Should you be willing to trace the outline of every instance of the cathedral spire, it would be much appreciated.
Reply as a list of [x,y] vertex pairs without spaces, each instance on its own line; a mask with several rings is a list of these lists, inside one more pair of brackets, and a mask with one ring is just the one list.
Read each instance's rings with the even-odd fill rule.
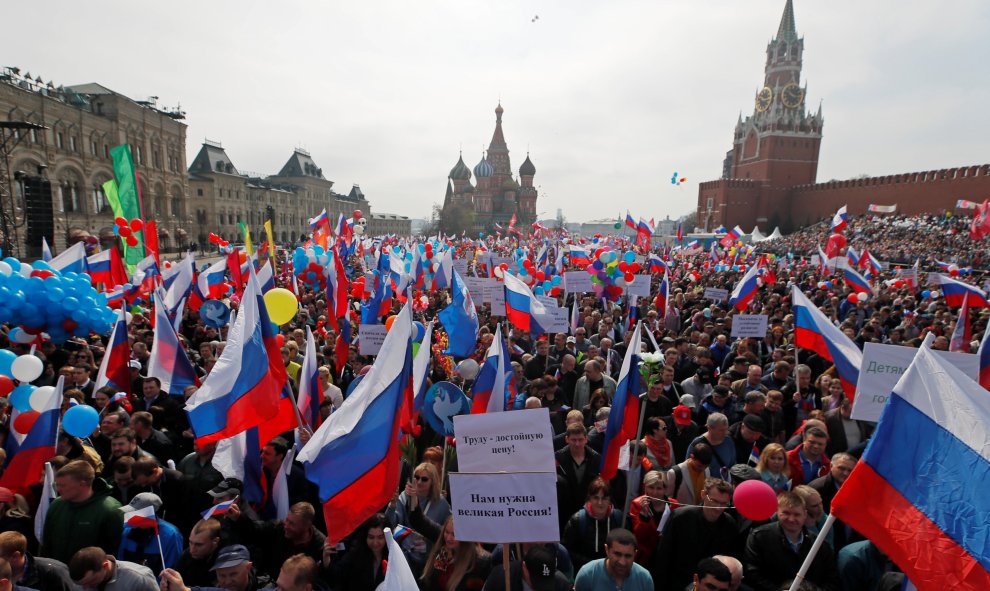
[[488,148],[488,154],[487,159],[491,164],[494,169],[494,174],[503,177],[511,177],[512,172],[509,157],[509,153],[502,129],[502,115],[504,110],[499,102],[495,110],[496,118],[496,124],[492,139]]
[[796,41],[798,37],[796,29],[793,5],[793,0],[786,0],[786,2],[776,37],[776,41]]

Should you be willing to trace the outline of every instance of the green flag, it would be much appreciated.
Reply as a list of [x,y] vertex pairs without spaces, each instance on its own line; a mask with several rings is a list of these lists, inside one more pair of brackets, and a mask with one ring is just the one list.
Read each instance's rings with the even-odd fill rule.
[[[116,192],[121,211],[120,215],[114,210],[116,216],[129,220],[142,218],[137,179],[130,148],[128,144],[124,144],[110,149],[114,172],[117,181]],[[124,260],[130,265],[135,264],[145,257],[143,230],[133,234],[139,243],[133,247],[124,245]]]
[[123,217],[123,212],[117,190],[117,184],[115,180],[111,179],[103,184],[102,188],[115,218],[119,217]]

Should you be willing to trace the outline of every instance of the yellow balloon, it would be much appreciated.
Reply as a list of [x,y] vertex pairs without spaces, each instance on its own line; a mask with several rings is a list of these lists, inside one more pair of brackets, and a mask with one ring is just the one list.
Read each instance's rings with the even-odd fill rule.
[[281,326],[291,321],[295,316],[298,309],[298,303],[295,295],[289,290],[282,288],[275,288],[265,293],[263,297],[267,308],[270,320],[276,324]]

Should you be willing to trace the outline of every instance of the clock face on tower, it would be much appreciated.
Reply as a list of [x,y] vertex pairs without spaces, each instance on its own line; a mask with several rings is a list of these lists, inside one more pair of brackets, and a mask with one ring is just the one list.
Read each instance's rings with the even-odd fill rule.
[[784,87],[781,92],[781,101],[786,108],[793,109],[797,108],[803,103],[805,91],[792,81]]
[[759,112],[766,112],[770,107],[773,100],[773,92],[770,88],[765,86],[758,94],[756,100],[756,110]]

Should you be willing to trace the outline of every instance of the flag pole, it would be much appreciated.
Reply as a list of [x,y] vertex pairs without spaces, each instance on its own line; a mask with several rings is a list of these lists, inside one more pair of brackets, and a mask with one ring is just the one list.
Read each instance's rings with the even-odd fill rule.
[[[509,557],[510,545],[509,543],[503,543],[503,552],[502,563],[504,572],[505,584],[505,588],[507,591],[511,589]],[[522,560],[521,556],[517,559]]]
[[159,553],[162,563],[162,568],[163,570],[168,567],[165,562],[163,551],[158,524],[156,518],[155,527],[155,531],[156,537],[158,544]]
[[836,519],[834,514],[830,514],[823,525],[816,538],[809,552],[790,586],[789,591],[796,591],[801,585],[813,561],[825,540]]

